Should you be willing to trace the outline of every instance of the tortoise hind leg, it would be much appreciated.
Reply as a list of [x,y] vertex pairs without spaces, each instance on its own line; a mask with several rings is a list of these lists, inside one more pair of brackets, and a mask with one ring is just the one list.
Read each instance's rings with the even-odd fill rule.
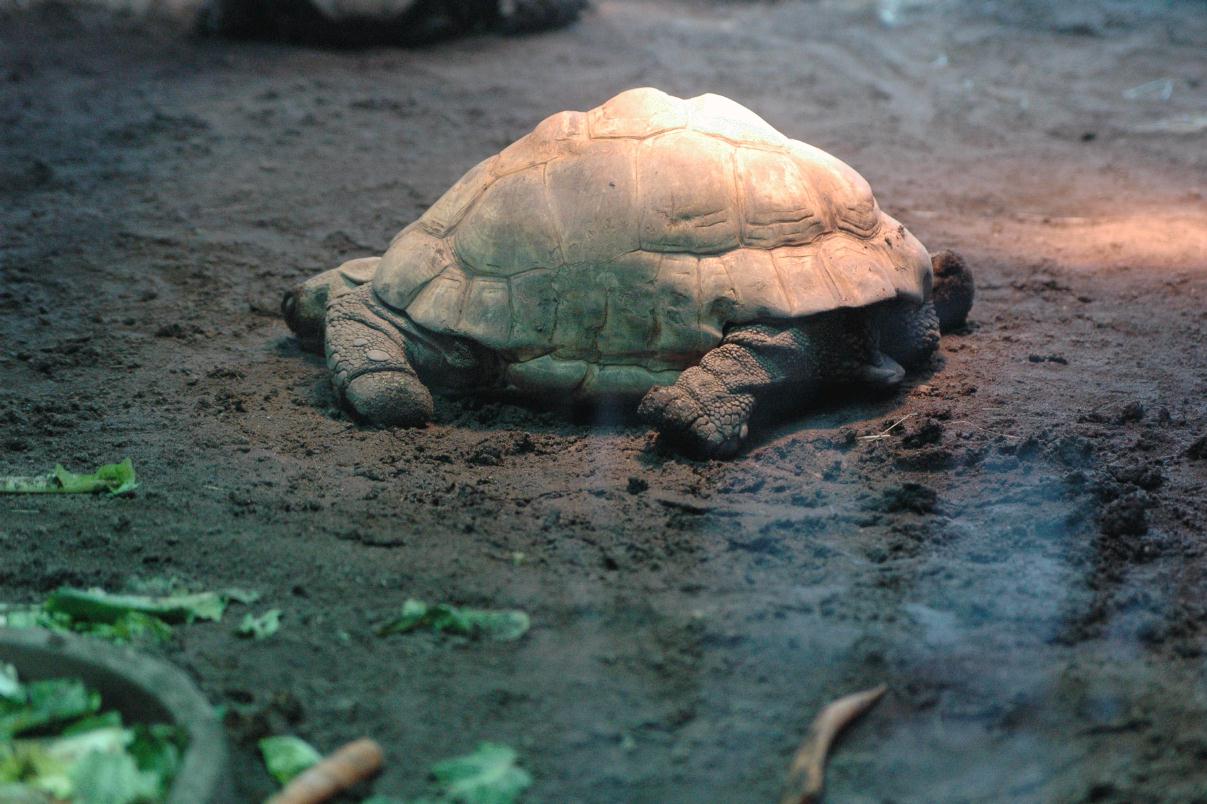
[[396,316],[376,299],[371,286],[366,284],[340,295],[327,307],[325,340],[327,361],[333,384],[340,399],[360,417],[373,424],[382,425],[420,426],[431,419],[434,405],[431,393],[418,376],[407,354],[408,339],[394,320]]
[[809,380],[818,377],[819,352],[814,333],[799,325],[752,324],[734,328],[717,347],[705,354],[698,365],[684,370],[673,385],[653,387],[643,398],[637,413],[646,421],[671,438],[685,443],[689,450],[713,457],[729,457],[736,453],[748,434],[748,423],[757,403],[790,389],[806,394]]
[[908,302],[889,302],[882,308],[876,318],[879,334],[880,349],[891,358],[907,368],[915,368],[925,363],[937,349],[940,338],[940,319],[933,302],[927,301],[920,305]]

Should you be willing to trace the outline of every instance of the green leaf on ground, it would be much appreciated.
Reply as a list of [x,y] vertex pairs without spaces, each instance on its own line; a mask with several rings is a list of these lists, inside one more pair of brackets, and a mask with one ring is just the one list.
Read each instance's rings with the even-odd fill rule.
[[228,601],[245,605],[251,605],[259,601],[261,594],[255,591],[232,587],[223,590],[219,593]]
[[432,766],[431,772],[439,788],[438,801],[462,804],[513,804],[532,783],[531,774],[516,766],[517,752],[509,746],[487,742],[479,743],[474,753],[438,762]]
[[38,477],[24,477],[12,476],[0,477],[0,493],[84,493],[107,492],[112,496],[129,493],[138,487],[135,470],[130,459],[126,458],[122,463],[103,465],[91,474],[80,474],[69,472],[60,465],[56,466],[53,472]]
[[121,616],[114,623],[90,623],[79,621],[73,622],[73,628],[77,632],[105,639],[118,643],[153,642],[163,643],[172,637],[172,627],[156,616],[133,611]]
[[227,602],[222,594],[215,592],[204,592],[156,597],[152,596],[113,594],[97,588],[83,590],[65,587],[53,592],[44,605],[48,612],[65,614],[75,620],[83,620],[94,623],[116,624],[122,617],[132,613],[148,615],[169,623],[203,620],[221,621]]
[[118,617],[112,622],[93,622],[86,619],[76,619],[62,611],[48,611],[45,606],[0,606],[0,626],[17,629],[41,628],[62,633],[79,633],[108,640],[120,644],[138,642],[163,642],[170,638],[172,631],[171,626],[156,617],[138,612],[129,612]]
[[46,614],[41,605],[0,604],[0,627],[23,629],[45,627],[55,631],[53,624],[45,622]]
[[32,682],[22,685],[22,694],[14,698],[0,699],[0,739],[4,739],[52,724],[75,720],[95,713],[100,708],[100,698],[98,694],[86,688],[81,681],[71,679],[55,679]]
[[259,747],[268,771],[282,786],[321,760],[321,756],[315,748],[300,738],[290,735],[283,735],[265,738],[259,741]]
[[140,770],[151,773],[159,780],[160,794],[166,796],[171,781],[176,775],[182,762],[186,741],[183,731],[176,727],[163,724],[154,724],[150,725],[138,724],[132,728],[133,738],[127,750]]
[[245,615],[237,631],[237,635],[247,638],[253,638],[257,640],[268,638],[277,632],[280,628],[281,610],[273,608],[258,617],[249,613]]
[[80,633],[118,643],[163,642],[171,637],[172,629],[169,623],[189,623],[199,620],[220,621],[229,602],[253,602],[259,595],[240,589],[159,595],[117,594],[98,589],[84,590],[64,587],[55,592],[41,605],[20,605],[0,604],[0,627],[17,628],[41,628],[64,633]]
[[160,793],[160,781],[156,774],[140,770],[132,757],[124,752],[91,751],[76,763],[69,774],[75,791],[74,804],[131,804],[155,799]]
[[100,729],[123,728],[121,713],[113,709],[100,714],[87,716],[71,724],[62,730],[61,734],[65,737],[77,735]]
[[22,688],[15,667],[10,664],[0,662],[0,698],[9,701],[19,700],[23,694]]
[[376,631],[381,636],[424,629],[439,633],[445,632],[472,637],[480,637],[501,641],[513,641],[522,637],[530,629],[530,618],[525,612],[517,610],[506,610],[498,611],[463,608],[444,603],[431,605],[414,599],[407,599],[398,617],[383,624]]

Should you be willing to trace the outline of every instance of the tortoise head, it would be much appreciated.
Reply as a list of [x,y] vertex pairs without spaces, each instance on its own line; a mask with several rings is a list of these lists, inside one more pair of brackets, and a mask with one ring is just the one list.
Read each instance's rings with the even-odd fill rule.
[[287,324],[302,343],[304,348],[321,351],[322,347],[326,309],[332,300],[354,288],[371,280],[379,261],[377,257],[349,260],[335,269],[324,272],[305,281],[286,292],[282,301],[282,314]]
[[932,255],[933,281],[933,300],[939,319],[941,331],[948,332],[964,325],[973,302],[975,291],[972,274],[963,258],[950,250],[944,250]]
[[329,291],[327,286],[317,286],[316,277],[294,287],[285,293],[281,305],[282,314],[287,324],[306,348],[313,349],[322,345],[324,317]]

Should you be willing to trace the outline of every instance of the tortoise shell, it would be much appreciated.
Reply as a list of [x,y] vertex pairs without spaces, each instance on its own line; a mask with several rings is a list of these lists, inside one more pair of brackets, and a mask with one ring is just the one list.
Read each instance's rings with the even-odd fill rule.
[[584,375],[614,366],[611,385],[636,391],[672,377],[719,343],[727,326],[761,320],[790,319],[897,298],[921,301],[930,294],[931,262],[923,244],[879,208],[866,181],[848,165],[821,150],[786,137],[744,106],[714,94],[683,100],[651,88],[627,90],[589,112],[566,111],[548,117],[529,134],[474,167],[420,218],[394,237],[372,280],[378,297],[430,330],[471,339],[499,352],[513,367],[514,383],[544,389],[564,383],[580,386]]

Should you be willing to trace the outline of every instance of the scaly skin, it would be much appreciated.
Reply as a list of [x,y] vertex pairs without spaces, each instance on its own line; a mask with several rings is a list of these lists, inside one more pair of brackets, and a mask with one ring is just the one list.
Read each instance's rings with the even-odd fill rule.
[[937,345],[938,333],[934,308],[929,305],[896,305],[886,310],[829,313],[783,324],[763,323],[733,327],[719,346],[708,352],[697,366],[686,369],[673,385],[652,388],[642,400],[638,413],[644,420],[686,446],[692,452],[710,457],[729,457],[736,453],[748,435],[748,421],[759,402],[793,396],[794,407],[802,406],[826,383],[853,383],[885,387],[899,383],[905,372],[891,354],[881,353],[880,326],[883,318],[893,326],[893,351],[915,364],[929,356]]
[[377,300],[369,283],[336,298],[327,308],[325,334],[327,363],[337,394],[362,418],[379,425],[419,426],[431,419],[434,407],[431,393],[418,376],[407,354],[408,341],[402,331],[391,322],[396,316]]
[[[698,454],[720,457],[735,455],[748,435],[750,418],[761,403],[786,400],[801,408],[825,383],[857,383],[888,388],[900,381],[905,370],[925,363],[937,348],[941,330],[962,326],[972,300],[974,282],[964,262],[948,251],[935,255],[935,303],[888,302],[858,311],[838,311],[793,321],[759,323],[734,327],[698,364],[685,370],[673,385],[652,388],[640,402],[640,417]],[[360,417],[374,424],[418,426],[431,419],[434,405],[427,384],[451,388],[491,387],[502,374],[503,358],[468,340],[430,333],[376,299],[370,284],[356,285],[370,278],[369,262],[356,261],[308,281],[286,297],[285,311],[291,327],[301,335],[324,333],[328,362],[337,394]],[[320,293],[323,300],[336,296],[327,307],[324,321],[315,315]]]
[[937,349],[940,341],[940,324],[939,317],[933,304],[928,303],[919,308],[907,302],[886,303],[877,313],[875,324],[879,331],[880,346],[884,353],[908,369],[912,369],[924,364]]

